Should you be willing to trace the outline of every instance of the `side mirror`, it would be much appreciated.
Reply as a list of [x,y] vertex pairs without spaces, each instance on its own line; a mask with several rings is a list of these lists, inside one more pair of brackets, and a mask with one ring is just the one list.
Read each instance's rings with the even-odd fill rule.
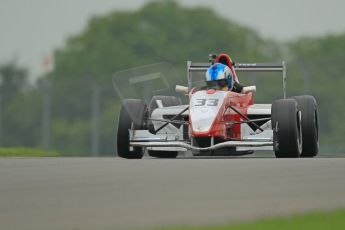
[[256,92],[256,86],[245,86],[247,87],[243,87],[242,92],[243,93],[245,93],[254,92],[252,93]]
[[189,92],[188,87],[183,86],[179,85],[176,85],[175,90],[177,92],[183,94],[188,94]]

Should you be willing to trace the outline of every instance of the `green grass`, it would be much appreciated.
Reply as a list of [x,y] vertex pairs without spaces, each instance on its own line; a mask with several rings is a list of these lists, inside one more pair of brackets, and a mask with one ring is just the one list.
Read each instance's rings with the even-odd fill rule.
[[52,157],[59,156],[62,155],[58,152],[50,150],[46,150],[34,148],[15,147],[11,147],[9,148],[0,148],[0,157]]
[[322,213],[322,212],[299,215],[283,218],[273,218],[260,220],[249,222],[234,224],[214,226],[196,227],[178,226],[180,227],[161,227],[156,230],[278,230],[296,230],[294,229],[301,230],[341,230],[345,229],[345,210],[339,210],[337,211],[328,212]]

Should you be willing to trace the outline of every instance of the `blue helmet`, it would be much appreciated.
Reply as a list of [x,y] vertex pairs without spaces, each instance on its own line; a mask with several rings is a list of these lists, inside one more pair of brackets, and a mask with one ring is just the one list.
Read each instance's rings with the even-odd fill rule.
[[206,72],[206,81],[208,86],[211,87],[218,86],[224,88],[222,87],[228,86],[228,89],[231,90],[233,86],[233,78],[231,70],[228,66],[225,65],[220,63],[217,63],[208,68],[208,70]]

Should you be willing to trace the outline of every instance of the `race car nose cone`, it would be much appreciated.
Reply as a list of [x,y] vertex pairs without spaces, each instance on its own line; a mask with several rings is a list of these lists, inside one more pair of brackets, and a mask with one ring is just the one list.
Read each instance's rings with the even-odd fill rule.
[[208,91],[207,89],[207,94],[214,94],[216,91],[213,89],[209,89]]

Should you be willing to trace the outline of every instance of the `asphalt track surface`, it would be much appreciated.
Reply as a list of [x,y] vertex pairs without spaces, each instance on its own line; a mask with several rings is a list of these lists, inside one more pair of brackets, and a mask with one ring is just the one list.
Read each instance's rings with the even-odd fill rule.
[[159,226],[174,225],[197,225],[227,223],[272,216],[281,216],[313,210],[329,210],[345,207],[345,158],[286,159],[262,158],[176,159],[154,159],[130,160],[110,158],[0,158],[0,228],[4,230],[38,230],[57,229],[61,230],[94,229],[148,229]]

